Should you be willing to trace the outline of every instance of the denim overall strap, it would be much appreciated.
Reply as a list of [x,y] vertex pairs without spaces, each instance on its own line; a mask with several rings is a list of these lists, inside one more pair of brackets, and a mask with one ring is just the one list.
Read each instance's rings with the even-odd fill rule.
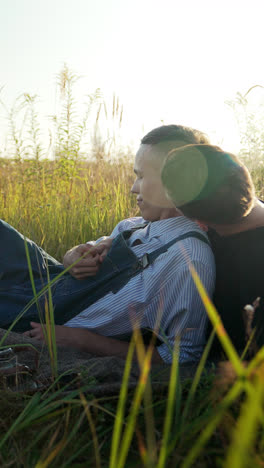
[[193,237],[198,239],[210,246],[210,243],[206,237],[196,231],[190,231],[174,239],[158,249],[148,254],[148,253],[144,254],[139,261],[142,265],[143,269],[154,262],[159,255],[166,252],[171,246],[180,241],[190,237]]

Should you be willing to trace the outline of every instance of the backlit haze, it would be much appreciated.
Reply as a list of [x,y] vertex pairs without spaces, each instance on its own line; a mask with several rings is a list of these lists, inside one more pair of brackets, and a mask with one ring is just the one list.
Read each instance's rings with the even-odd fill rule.
[[[224,101],[234,99],[237,91],[244,95],[251,86],[264,84],[263,46],[264,42],[263,15],[263,0],[224,0],[220,1],[204,0],[162,0],[44,0],[0,0],[0,45],[1,63],[0,86],[4,86],[0,98],[10,107],[17,96],[25,92],[39,95],[38,111],[44,140],[48,138],[49,115],[56,113],[56,77],[65,62],[76,74],[81,76],[75,87],[75,97],[80,104],[86,101],[85,97],[99,87],[110,106],[114,92],[124,109],[121,133],[123,143],[131,146],[135,149],[144,133],[159,125],[172,123],[192,126],[207,133],[213,143],[221,145],[225,149],[235,152],[239,151],[239,140],[234,114]],[[7,128],[4,109],[0,109],[0,148],[4,147]],[[263,101],[264,91],[260,88],[254,90],[254,99]]]

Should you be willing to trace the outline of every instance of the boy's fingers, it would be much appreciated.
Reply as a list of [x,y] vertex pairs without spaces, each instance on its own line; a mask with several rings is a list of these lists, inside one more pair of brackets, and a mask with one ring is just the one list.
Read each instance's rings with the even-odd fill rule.
[[75,275],[75,278],[79,280],[82,279],[84,279],[90,277],[95,276],[96,273],[88,273],[84,274],[79,274]]
[[77,263],[76,262],[76,266],[77,268],[82,267],[93,267],[97,265],[99,259],[99,255],[97,258],[89,259],[84,259]]
[[95,276],[97,272],[92,272],[92,273],[72,274],[73,277],[78,280],[80,279],[84,279],[86,278]]
[[98,267],[97,269],[87,270],[82,270],[75,273],[74,275],[77,279],[82,278],[88,277],[91,276],[95,276],[97,274],[98,270]]
[[98,271],[99,268],[97,264],[96,266],[91,267],[87,266],[77,267],[72,268],[72,273],[77,274],[82,273],[80,274],[87,273],[93,273],[97,271]]
[[79,246],[79,251],[83,253],[90,252],[92,255],[95,251],[96,253],[96,247],[92,245],[88,244],[81,244],[83,245]]
[[95,247],[96,251],[101,255],[106,255],[108,252],[111,246],[112,245],[99,244],[99,245]]
[[96,264],[95,266],[89,266],[81,265],[79,266],[80,265],[73,267],[71,270],[71,272],[75,273],[87,271],[96,269],[97,268]]
[[30,322],[31,327],[36,327],[40,326],[40,323],[34,322]]

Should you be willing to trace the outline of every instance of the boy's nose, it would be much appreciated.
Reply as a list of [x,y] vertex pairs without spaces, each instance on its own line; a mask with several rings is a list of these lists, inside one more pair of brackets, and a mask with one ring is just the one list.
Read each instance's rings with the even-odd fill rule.
[[138,189],[138,185],[136,181],[135,181],[131,188],[131,193],[139,193]]

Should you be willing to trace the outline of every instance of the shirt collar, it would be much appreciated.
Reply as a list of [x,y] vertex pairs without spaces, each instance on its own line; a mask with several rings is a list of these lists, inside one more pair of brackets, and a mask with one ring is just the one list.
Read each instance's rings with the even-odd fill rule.
[[[192,230],[196,230],[199,232],[202,230],[196,222],[189,219],[184,216],[178,216],[171,218],[165,219],[152,222],[149,223],[146,229],[148,230],[149,237],[158,237],[164,234],[172,232],[174,235],[179,235],[182,230],[184,232]],[[178,231],[174,234],[175,229]]]

